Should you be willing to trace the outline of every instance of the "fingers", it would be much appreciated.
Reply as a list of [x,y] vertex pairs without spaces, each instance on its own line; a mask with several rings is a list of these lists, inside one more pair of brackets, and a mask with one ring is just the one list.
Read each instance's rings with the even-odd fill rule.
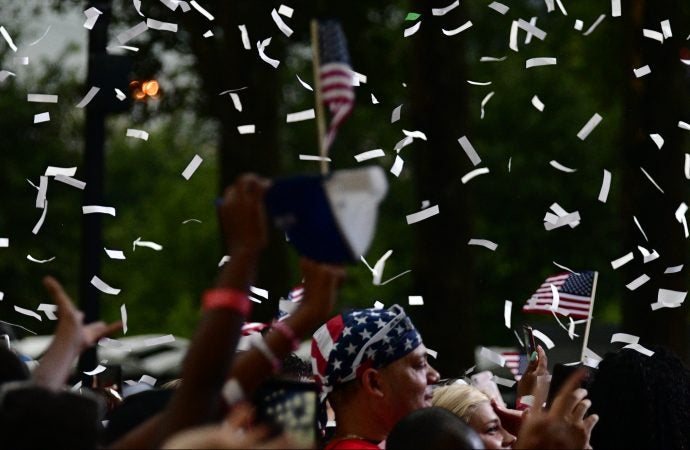
[[67,310],[75,308],[69,297],[65,292],[62,286],[54,277],[50,276],[43,277],[43,284],[48,292],[52,299],[58,307],[58,312],[61,310]]
[[599,420],[599,416],[597,414],[593,414],[584,419],[584,423],[586,431],[588,436],[590,435],[593,428]]
[[232,428],[240,428],[247,425],[253,418],[253,409],[251,405],[247,402],[241,402],[234,406],[231,412],[227,415],[225,423],[228,426]]
[[586,370],[581,368],[580,368],[569,376],[568,378],[562,386],[554,399],[551,409],[561,414],[568,414],[577,403],[584,398],[587,394],[586,390],[578,388],[581,382],[586,375]]
[[591,406],[591,401],[587,399],[583,399],[583,400],[577,403],[573,410],[572,418],[576,420],[582,420],[586,414],[586,413]]
[[546,353],[541,345],[538,345],[536,350],[538,355],[536,372],[539,374],[544,374],[548,373],[548,359]]

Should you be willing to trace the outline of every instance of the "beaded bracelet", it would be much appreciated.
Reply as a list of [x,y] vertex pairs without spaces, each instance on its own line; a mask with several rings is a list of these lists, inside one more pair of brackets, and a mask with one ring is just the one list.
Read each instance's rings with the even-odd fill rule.
[[216,288],[205,291],[202,297],[202,310],[217,309],[231,309],[236,311],[241,315],[245,317],[248,316],[251,311],[252,306],[247,293],[235,289],[223,288]]
[[275,373],[281,368],[282,363],[275,355],[264,340],[260,334],[254,334],[250,336],[250,342],[253,347],[258,349],[265,357],[270,363]]
[[272,324],[272,329],[281,334],[291,342],[291,349],[293,352],[297,350],[301,343],[300,339],[296,335],[294,331],[285,321],[274,321]]

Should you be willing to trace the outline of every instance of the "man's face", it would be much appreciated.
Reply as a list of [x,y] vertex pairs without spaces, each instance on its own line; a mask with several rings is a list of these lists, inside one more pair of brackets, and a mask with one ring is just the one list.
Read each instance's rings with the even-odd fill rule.
[[429,365],[427,361],[426,347],[422,344],[402,358],[379,370],[381,383],[385,401],[394,423],[407,414],[417,409],[431,406],[432,394],[430,385],[437,382],[439,378],[438,372]]

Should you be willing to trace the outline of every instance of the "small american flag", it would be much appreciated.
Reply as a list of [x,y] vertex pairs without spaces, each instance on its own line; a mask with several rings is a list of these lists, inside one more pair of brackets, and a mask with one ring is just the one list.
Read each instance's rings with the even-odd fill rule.
[[522,311],[528,313],[545,313],[549,314],[553,311],[552,307],[554,298],[552,293],[551,284],[556,287],[559,299],[557,313],[577,319],[584,319],[588,318],[592,302],[592,293],[594,280],[596,272],[592,271],[585,271],[578,273],[572,273],[564,272],[548,277],[528,300]]
[[331,121],[323,140],[323,147],[327,151],[333,142],[337,133],[338,128],[350,114],[354,105],[353,72],[350,65],[346,39],[339,22],[331,20],[319,22],[320,78],[322,99],[329,109],[332,115]]
[[520,373],[521,360],[525,358],[524,354],[523,354],[517,350],[510,350],[508,351],[504,351],[499,354],[504,357],[506,362],[505,367],[508,368],[515,378],[515,379],[519,381],[521,377]]

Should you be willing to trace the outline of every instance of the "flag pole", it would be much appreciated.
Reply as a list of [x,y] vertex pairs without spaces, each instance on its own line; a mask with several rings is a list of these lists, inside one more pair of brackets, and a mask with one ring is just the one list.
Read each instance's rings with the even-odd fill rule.
[[586,327],[583,339],[583,343],[580,361],[584,361],[585,353],[587,348],[589,336],[593,310],[595,298],[598,279],[598,271],[595,271],[592,289],[590,306],[587,320]]
[[310,23],[311,44],[312,50],[313,71],[315,100],[315,113],[317,125],[317,138],[319,153],[321,159],[320,166],[322,176],[328,173],[327,151],[324,145],[324,138],[326,130],[323,104],[322,99],[321,83],[319,69],[320,71],[320,58],[318,20],[312,19]]

